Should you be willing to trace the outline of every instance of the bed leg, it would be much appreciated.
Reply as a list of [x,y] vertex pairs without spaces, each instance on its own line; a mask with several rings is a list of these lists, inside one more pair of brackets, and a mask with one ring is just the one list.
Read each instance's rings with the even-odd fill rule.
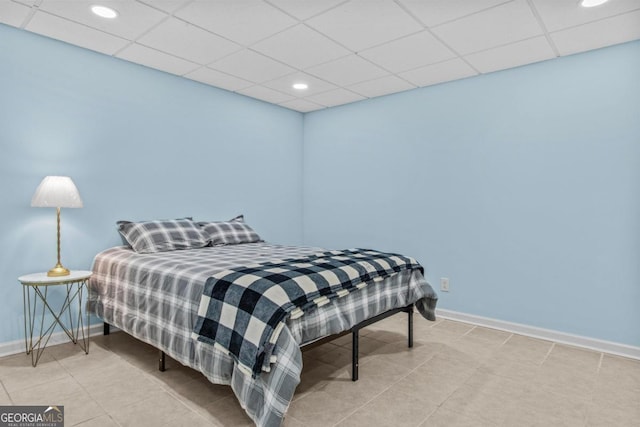
[[103,335],[109,335],[110,333],[110,325],[108,323],[104,322],[103,325]]
[[165,354],[161,349],[159,352],[159,371],[164,372],[165,370],[165,358],[166,360]]
[[352,334],[352,381],[358,381],[359,356],[359,329],[353,329]]
[[412,304],[407,312],[408,314],[408,347],[411,348],[413,347],[413,306]]

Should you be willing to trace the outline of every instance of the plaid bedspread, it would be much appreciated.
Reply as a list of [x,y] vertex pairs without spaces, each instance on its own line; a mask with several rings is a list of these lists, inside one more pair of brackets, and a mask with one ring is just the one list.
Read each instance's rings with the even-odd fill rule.
[[194,335],[198,340],[212,344],[229,353],[243,369],[255,376],[262,372],[269,372],[271,364],[277,362],[273,350],[286,319],[300,317],[308,307],[324,305],[334,298],[346,296],[352,291],[401,271],[416,269],[422,273],[423,269],[414,259],[397,254],[385,253],[368,249],[349,249],[322,252],[308,256],[229,269],[214,275],[207,280],[199,307]]
[[221,271],[262,261],[273,261],[311,255],[323,250],[318,248],[282,246],[265,243],[256,243],[202,248],[152,254],[138,254],[125,247],[110,248],[95,256],[92,269],[95,275],[91,276],[88,309],[106,322],[160,349],[176,361],[201,372],[213,383],[230,385],[243,408],[256,425],[262,427],[276,427],[281,425],[300,379],[302,368],[301,345],[347,330],[365,320],[389,310],[414,303],[424,318],[433,320],[437,296],[418,270],[408,270],[393,275],[372,286],[367,286],[342,298],[336,298],[321,307],[310,308],[304,315],[296,319],[288,319],[275,348],[278,361],[268,373],[263,373],[255,378],[241,370],[231,356],[211,345],[192,338],[200,301],[206,280]]

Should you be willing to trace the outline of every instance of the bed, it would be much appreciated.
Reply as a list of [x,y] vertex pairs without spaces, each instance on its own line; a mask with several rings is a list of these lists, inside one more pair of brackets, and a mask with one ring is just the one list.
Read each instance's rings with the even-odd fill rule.
[[357,331],[371,322],[400,311],[408,312],[410,320],[414,305],[424,317],[433,320],[437,296],[425,279],[420,269],[408,269],[371,281],[337,297],[318,304],[307,305],[300,316],[287,316],[274,344],[270,369],[251,374],[233,354],[194,335],[207,283],[215,276],[241,266],[257,266],[277,261],[307,259],[324,250],[318,248],[275,245],[253,238],[210,246],[212,240],[209,235],[207,246],[173,248],[148,254],[128,245],[110,248],[95,256],[90,284],[89,309],[108,325],[112,325],[153,346],[182,364],[201,372],[213,383],[230,385],[244,410],[258,426],[280,426],[300,378],[302,367],[301,348],[341,333],[352,332],[354,345],[353,379],[357,380]]

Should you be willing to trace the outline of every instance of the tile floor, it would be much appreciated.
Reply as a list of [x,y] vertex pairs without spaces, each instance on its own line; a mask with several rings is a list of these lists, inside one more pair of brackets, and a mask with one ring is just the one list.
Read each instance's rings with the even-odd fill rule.
[[[396,315],[361,331],[360,380],[350,381],[350,336],[345,337],[305,352],[302,379],[287,415],[284,426],[516,426],[640,426],[640,361],[623,358],[447,320],[431,322],[415,317],[415,345],[413,349],[406,348],[406,315]],[[66,426],[100,427],[115,426],[239,426],[252,424],[238,404],[229,387],[211,384],[200,374],[169,359],[165,373],[157,371],[157,350],[122,333],[92,338],[89,356],[70,343],[47,348],[37,368],[30,367],[30,357],[23,354],[0,358],[0,405],[62,404],[65,408]]]

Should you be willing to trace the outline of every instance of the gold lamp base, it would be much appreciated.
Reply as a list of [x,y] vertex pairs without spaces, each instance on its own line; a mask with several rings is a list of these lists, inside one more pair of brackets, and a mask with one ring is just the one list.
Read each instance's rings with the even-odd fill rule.
[[47,276],[51,277],[55,277],[66,276],[70,274],[70,270],[62,266],[61,264],[57,264],[54,268],[50,269],[47,273]]
[[70,271],[66,268],[62,266],[60,259],[60,209],[58,206],[57,211],[57,262],[54,268],[50,269],[47,273],[47,277],[57,277],[70,275]]

